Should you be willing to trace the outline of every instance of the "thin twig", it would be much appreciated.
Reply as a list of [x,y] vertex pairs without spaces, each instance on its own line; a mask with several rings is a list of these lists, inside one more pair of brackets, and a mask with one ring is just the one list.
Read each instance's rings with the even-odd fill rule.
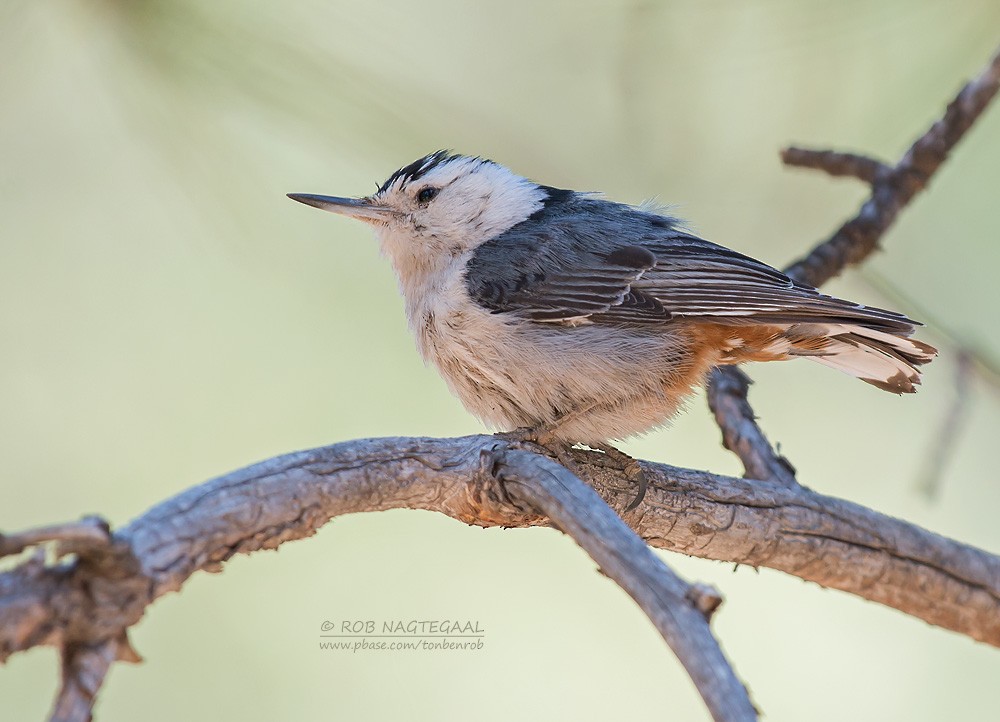
[[931,334],[945,340],[948,346],[964,357],[971,371],[990,389],[1000,392],[1000,360],[977,339],[953,329],[939,314],[922,304],[879,272],[870,267],[865,267],[860,276],[879,293],[924,322]]
[[793,146],[784,149],[781,153],[782,161],[785,165],[821,170],[832,176],[842,176],[853,177],[870,184],[891,171],[891,167],[876,159],[858,154],[838,151],[809,149]]
[[75,522],[47,526],[9,535],[0,534],[0,557],[17,554],[26,549],[47,542],[59,542],[65,548],[77,552],[87,549],[107,548],[110,543],[110,530],[106,522],[98,517],[90,516]]
[[916,485],[917,489],[928,498],[932,499],[938,495],[948,462],[955,451],[961,430],[968,417],[970,397],[969,385],[973,361],[969,355],[960,351],[956,360],[953,397],[943,418],[935,438],[931,444],[919,478]]
[[755,414],[748,401],[748,390],[753,381],[738,367],[716,368],[711,373],[709,383],[712,392],[708,394],[708,403],[723,434],[723,446],[733,452],[743,461],[746,478],[771,480],[790,486],[796,485],[795,469],[787,459],[776,452],[757,423]]
[[931,444],[915,487],[928,498],[936,497],[960,437],[959,433],[968,418],[969,406],[972,400],[972,384],[976,381],[995,393],[1000,392],[1000,361],[977,340],[973,340],[955,330],[934,312],[920,303],[881,274],[869,267],[862,272],[862,278],[901,309],[926,322],[931,333],[945,340],[955,356],[956,363],[953,396]]

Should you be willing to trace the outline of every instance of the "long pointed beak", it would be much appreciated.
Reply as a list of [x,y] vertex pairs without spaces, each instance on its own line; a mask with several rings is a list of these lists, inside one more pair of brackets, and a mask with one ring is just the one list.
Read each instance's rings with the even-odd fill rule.
[[395,211],[387,207],[374,205],[368,198],[347,198],[308,194],[291,193],[287,196],[296,201],[324,210],[360,220],[366,222],[374,222],[385,223],[391,216],[396,215]]

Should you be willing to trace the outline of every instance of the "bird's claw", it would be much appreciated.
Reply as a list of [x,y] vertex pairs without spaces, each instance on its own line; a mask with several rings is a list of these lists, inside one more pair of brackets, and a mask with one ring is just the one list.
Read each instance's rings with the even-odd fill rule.
[[609,458],[622,464],[622,470],[627,477],[638,485],[637,493],[634,499],[623,509],[623,513],[634,510],[644,500],[648,487],[648,480],[639,462],[629,455],[610,445],[602,445],[595,447],[604,452]]
[[522,427],[513,431],[498,433],[494,435],[514,444],[532,444],[542,448],[576,476],[581,479],[585,478],[579,466],[572,457],[570,452],[572,444],[558,440],[550,430],[543,428]]

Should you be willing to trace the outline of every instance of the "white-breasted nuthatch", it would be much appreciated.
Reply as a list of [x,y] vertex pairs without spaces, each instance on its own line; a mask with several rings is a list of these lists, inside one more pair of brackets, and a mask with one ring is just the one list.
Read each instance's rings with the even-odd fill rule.
[[804,357],[845,372],[892,393],[912,392],[919,381],[919,366],[931,360],[936,350],[909,337],[917,324],[900,314],[827,296],[756,260],[686,232],[676,218],[586,194],[537,184],[492,161],[438,151],[394,172],[372,196],[355,199],[290,193],[294,200],[370,223],[397,274],[410,326],[423,359],[432,362],[467,409],[488,425],[502,429],[531,429],[541,443],[585,444],[605,450],[607,442],[645,432],[667,421],[714,365]]

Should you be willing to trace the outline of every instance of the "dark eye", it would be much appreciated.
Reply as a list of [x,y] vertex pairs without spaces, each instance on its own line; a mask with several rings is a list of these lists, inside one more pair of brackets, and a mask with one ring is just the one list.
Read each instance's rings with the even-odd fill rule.
[[432,187],[425,187],[418,192],[417,199],[419,203],[429,203],[437,194],[439,189]]

